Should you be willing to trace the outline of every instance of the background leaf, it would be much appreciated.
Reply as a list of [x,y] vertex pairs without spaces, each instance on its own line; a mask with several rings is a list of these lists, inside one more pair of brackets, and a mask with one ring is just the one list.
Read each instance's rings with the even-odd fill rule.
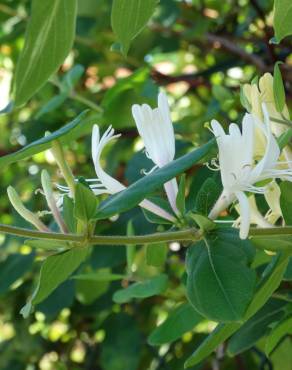
[[281,182],[280,187],[281,192],[280,199],[280,205],[284,220],[287,225],[292,225],[292,184],[287,181],[283,181],[285,182]]
[[160,294],[167,289],[168,278],[166,274],[162,274],[149,279],[142,282],[138,282],[130,285],[126,288],[121,290],[116,291],[113,297],[114,302],[119,303],[125,303],[129,301],[134,298],[145,298]]
[[32,0],[31,17],[27,28],[26,35],[25,44],[19,59],[17,66],[15,82],[15,104],[18,106],[24,104],[48,79],[59,68],[71,49],[75,33],[75,27],[77,4],[77,0]]
[[126,55],[128,52],[132,39],[137,36],[146,25],[153,13],[158,0],[114,0],[112,5],[111,22],[113,30],[118,39],[122,45],[123,54]]
[[153,331],[148,338],[148,342],[152,345],[161,345],[166,343],[170,343],[176,340],[180,337],[185,333],[192,330],[199,322],[203,320],[203,317],[199,314],[194,309],[191,305],[187,303],[183,303],[170,313],[166,320]]
[[5,156],[0,157],[0,167],[8,166],[10,164],[27,158],[33,155],[46,150],[51,147],[51,142],[57,139],[63,144],[68,143],[76,139],[80,136],[85,134],[92,126],[94,121],[94,117],[85,120],[85,115],[87,114],[87,110],[79,115],[73,120],[66,125],[58,130],[44,137],[29,144],[20,150]]
[[282,113],[283,110],[285,105],[285,90],[279,65],[279,64],[283,64],[281,62],[277,62],[274,67],[274,73],[273,88],[273,92],[275,104],[276,108],[278,112]]
[[292,4],[290,0],[275,0],[274,5],[274,23],[275,35],[278,42],[279,42],[285,37],[292,34],[292,26],[291,22],[292,12]]

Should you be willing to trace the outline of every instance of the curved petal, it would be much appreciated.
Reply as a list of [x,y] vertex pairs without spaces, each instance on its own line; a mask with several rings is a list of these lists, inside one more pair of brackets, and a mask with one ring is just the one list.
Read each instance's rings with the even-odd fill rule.
[[250,207],[248,199],[244,192],[239,191],[235,193],[237,200],[238,198],[240,209],[240,216],[241,218],[240,231],[239,235],[241,239],[246,239],[248,236],[248,234],[250,226]]
[[125,186],[115,179],[106,173],[101,166],[100,159],[102,151],[107,144],[112,140],[119,137],[121,135],[114,135],[114,131],[110,125],[108,128],[100,139],[99,130],[98,126],[96,124],[93,128],[92,137],[92,155],[96,174],[98,178],[107,191],[111,194],[119,192],[125,189]]
[[264,171],[270,168],[274,168],[280,155],[280,149],[276,140],[271,131],[270,122],[267,110],[266,109],[265,104],[263,104],[262,107],[265,119],[265,134],[267,142],[265,152],[263,157],[257,164],[251,173],[251,182],[256,182],[260,177]]

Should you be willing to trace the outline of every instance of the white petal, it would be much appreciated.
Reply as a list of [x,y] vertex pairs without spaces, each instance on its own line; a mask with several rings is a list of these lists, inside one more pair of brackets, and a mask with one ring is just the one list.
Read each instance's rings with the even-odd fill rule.
[[280,149],[275,138],[274,137],[271,131],[269,118],[264,103],[263,105],[263,110],[265,118],[266,123],[265,128],[265,133],[267,142],[266,147],[265,153],[263,157],[257,164],[253,170],[251,174],[251,180],[254,184],[261,176],[265,170],[274,168],[280,155]]
[[[106,173],[102,168],[100,161],[102,151],[107,144],[112,140],[120,136],[121,135],[114,135],[114,131],[110,125],[109,127],[103,135],[99,141],[99,131],[97,126],[94,126],[92,136],[92,142],[93,148],[92,146],[93,160],[94,164],[96,173],[98,178],[104,187],[109,193],[113,194],[122,190],[125,189],[125,186],[115,179]],[[98,135],[97,133],[98,130]]]
[[152,109],[149,105],[145,104],[141,106],[137,105],[132,105],[132,113],[139,133],[144,143],[148,155],[155,164],[161,167],[173,160],[175,153],[175,143],[174,132],[170,116],[169,108],[166,96],[161,92],[158,97],[158,108]]
[[164,184],[164,186],[167,196],[169,202],[171,206],[171,207],[176,214],[178,214],[178,210],[176,204],[176,196],[177,198],[178,188],[177,181],[175,178],[171,180]]
[[95,164],[97,157],[97,149],[100,139],[100,134],[98,125],[95,124],[93,127],[92,132],[92,138],[91,143],[92,155],[93,163]]
[[216,120],[212,120],[211,123],[211,127],[213,132],[216,139],[221,138],[221,139],[226,136],[225,132],[220,123]]
[[239,234],[241,239],[246,239],[248,236],[250,225],[250,208],[247,196],[246,196],[243,192],[239,191],[235,194],[239,202],[240,208],[240,215],[241,219],[240,230],[240,234]]

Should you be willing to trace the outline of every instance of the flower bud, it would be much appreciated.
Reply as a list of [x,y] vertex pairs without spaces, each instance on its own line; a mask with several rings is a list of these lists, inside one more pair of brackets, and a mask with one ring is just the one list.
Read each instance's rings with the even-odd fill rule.
[[25,207],[15,189],[11,186],[10,185],[7,189],[7,193],[10,201],[15,210],[27,221],[34,225],[37,229],[41,231],[47,232],[50,230],[43,223],[36,214],[32,212]]

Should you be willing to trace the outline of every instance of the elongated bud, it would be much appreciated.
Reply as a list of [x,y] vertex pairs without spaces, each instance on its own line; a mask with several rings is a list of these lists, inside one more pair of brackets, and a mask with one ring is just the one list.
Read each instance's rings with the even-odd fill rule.
[[54,198],[52,186],[50,177],[47,171],[43,170],[41,174],[41,181],[47,203],[54,217],[54,218],[58,225],[60,229],[63,233],[67,233],[67,228],[63,220],[59,210],[56,204],[55,198]]
[[63,149],[59,141],[55,139],[52,143],[51,153],[52,153],[64,178],[74,198],[75,192],[75,182],[74,177],[68,164],[65,159]]
[[10,185],[7,189],[7,193],[10,201],[15,210],[27,221],[34,225],[37,229],[41,231],[48,232],[49,230],[46,226],[39,218],[36,214],[32,212],[25,207],[15,189],[11,186]]

